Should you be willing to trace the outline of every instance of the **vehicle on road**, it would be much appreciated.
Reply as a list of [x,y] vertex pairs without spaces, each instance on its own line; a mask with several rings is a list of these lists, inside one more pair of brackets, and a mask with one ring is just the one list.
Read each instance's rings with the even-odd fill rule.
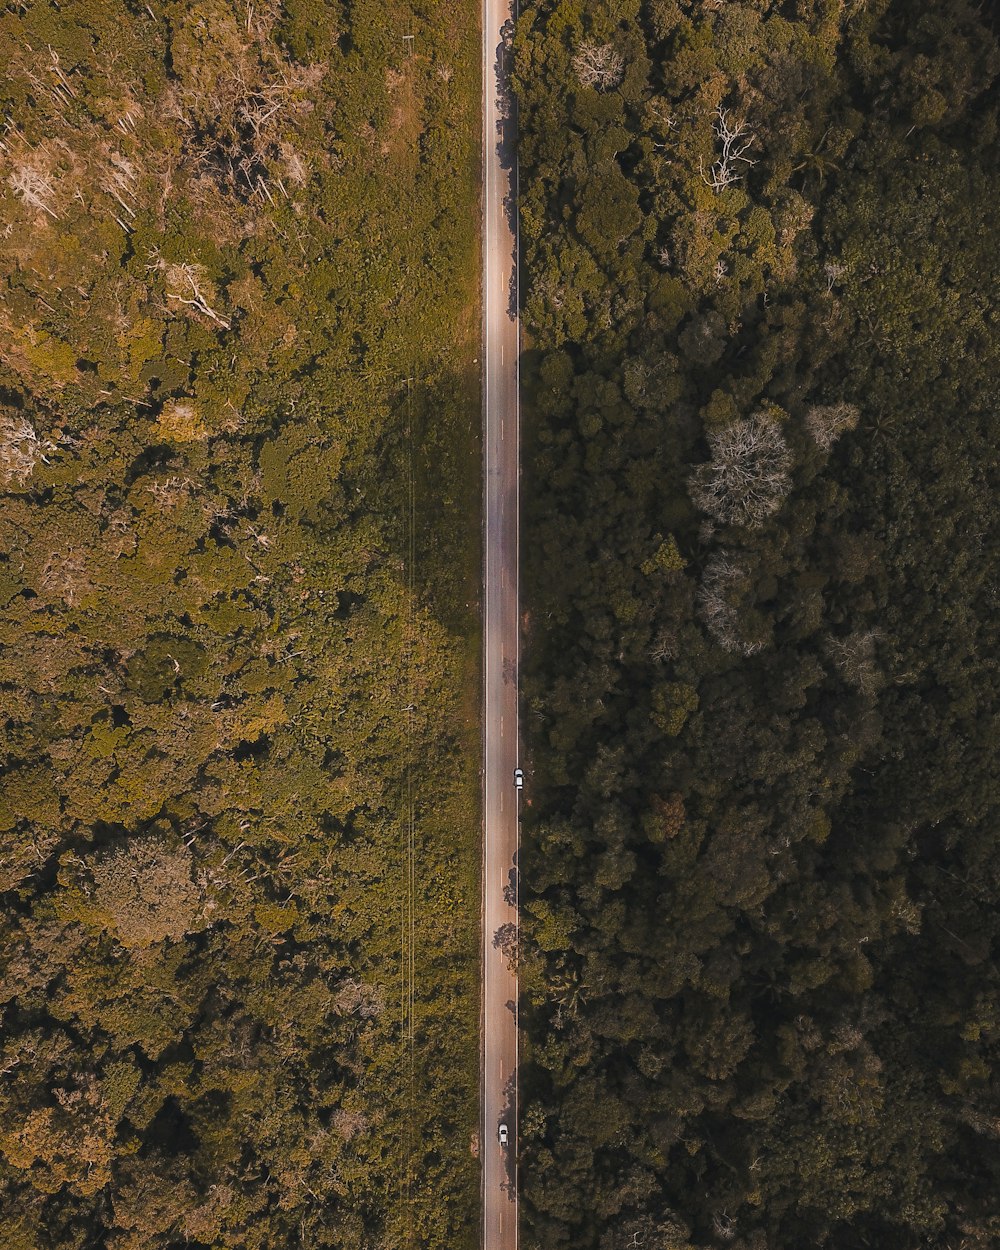
[[513,777],[515,788],[522,789],[524,784],[524,771],[520,768],[516,768],[514,771]]
[[506,1123],[500,1123],[498,1130],[498,1136],[499,1144],[504,1147],[508,1145],[509,1137],[509,1131]]

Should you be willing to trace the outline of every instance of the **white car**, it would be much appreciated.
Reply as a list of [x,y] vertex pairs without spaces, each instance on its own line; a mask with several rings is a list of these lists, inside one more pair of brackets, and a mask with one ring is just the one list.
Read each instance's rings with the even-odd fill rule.
[[509,1131],[506,1123],[499,1123],[498,1136],[499,1143],[502,1147],[506,1147],[508,1145],[509,1137]]
[[515,788],[522,789],[524,785],[524,771],[519,767],[514,769],[513,779]]

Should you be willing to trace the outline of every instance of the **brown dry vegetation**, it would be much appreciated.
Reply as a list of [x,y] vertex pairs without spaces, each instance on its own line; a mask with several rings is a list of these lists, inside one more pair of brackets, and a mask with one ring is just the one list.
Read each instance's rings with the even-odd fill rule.
[[[478,1172],[465,1147],[476,1120],[478,852],[474,639],[478,399],[466,320],[475,289],[479,43],[467,4],[427,17],[404,2],[346,8],[332,0],[83,0],[71,5],[32,0],[0,12],[0,466],[0,809],[4,1036],[0,1041],[0,1230],[13,1250],[171,1250],[181,1243],[218,1249],[473,1245]],[[412,549],[407,507],[412,474],[417,493]],[[405,55],[398,30],[417,32],[415,54]]]

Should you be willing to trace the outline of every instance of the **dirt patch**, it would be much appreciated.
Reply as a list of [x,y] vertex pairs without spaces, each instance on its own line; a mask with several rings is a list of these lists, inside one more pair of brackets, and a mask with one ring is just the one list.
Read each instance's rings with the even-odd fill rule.
[[387,68],[385,76],[387,92],[391,103],[391,110],[387,130],[380,145],[380,154],[387,159],[394,168],[400,172],[415,170],[417,164],[419,139],[423,129],[421,116],[422,108],[421,94],[417,87],[416,58],[406,60],[400,69]]

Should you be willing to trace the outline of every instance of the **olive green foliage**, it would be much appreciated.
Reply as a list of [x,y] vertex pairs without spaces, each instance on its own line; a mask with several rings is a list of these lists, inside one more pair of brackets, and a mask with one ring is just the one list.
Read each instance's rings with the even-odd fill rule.
[[477,528],[467,523],[478,492],[474,208],[478,191],[479,47],[472,5],[320,0],[27,0],[0,13],[0,271],[0,681],[3,690],[0,887],[4,891],[0,1063],[0,1231],[11,1250],[463,1246],[475,1243],[478,852],[475,605]]
[[525,5],[515,39],[528,352],[525,358],[528,639],[524,678],[533,784],[523,839],[521,978],[527,1001],[520,1147],[527,1243],[542,1250],[651,1248],[985,1250],[1000,1240],[1000,1031],[998,797],[997,442],[1000,52],[987,16],[962,0],[871,0],[858,2],[536,0]]

